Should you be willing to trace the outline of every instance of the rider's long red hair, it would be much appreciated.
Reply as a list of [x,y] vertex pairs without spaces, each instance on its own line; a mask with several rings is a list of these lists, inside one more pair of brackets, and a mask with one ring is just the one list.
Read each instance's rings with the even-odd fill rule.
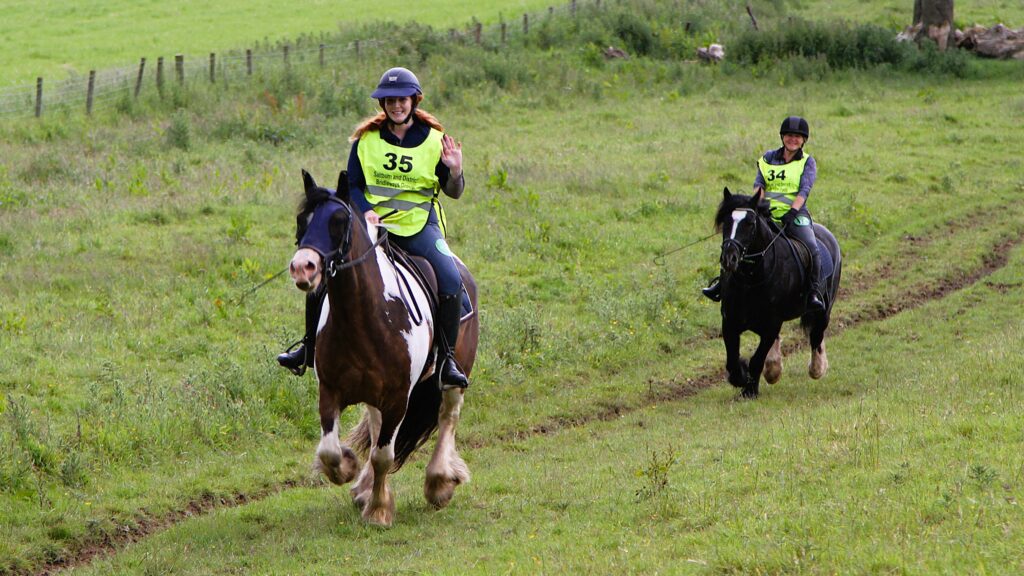
[[[387,121],[387,115],[382,111],[374,116],[365,119],[357,125],[353,133],[349,138],[349,142],[353,142],[360,139],[363,134],[369,131],[379,131],[382,125]],[[414,113],[416,119],[439,131],[444,132],[443,126],[440,123],[433,115],[418,107],[423,98],[422,94],[416,94],[416,106]]]

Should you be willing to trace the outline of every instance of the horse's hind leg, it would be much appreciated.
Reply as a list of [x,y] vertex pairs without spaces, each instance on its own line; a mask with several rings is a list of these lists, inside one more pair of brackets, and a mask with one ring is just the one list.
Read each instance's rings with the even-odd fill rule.
[[770,384],[775,384],[781,376],[783,366],[781,348],[780,338],[776,338],[774,343],[769,351],[765,361],[764,374],[765,380]]
[[469,481],[470,477],[468,468],[456,449],[455,440],[455,430],[457,426],[463,401],[463,389],[454,389],[444,390],[439,415],[438,439],[432,457],[426,468],[426,478],[424,488],[424,495],[427,501],[436,508],[443,508],[449,503],[458,485]]
[[342,485],[352,480],[358,470],[359,464],[358,459],[352,449],[342,445],[339,438],[338,421],[340,414],[334,395],[328,392],[321,385],[320,400],[320,410],[322,434],[316,453],[315,468],[319,469],[333,484]]

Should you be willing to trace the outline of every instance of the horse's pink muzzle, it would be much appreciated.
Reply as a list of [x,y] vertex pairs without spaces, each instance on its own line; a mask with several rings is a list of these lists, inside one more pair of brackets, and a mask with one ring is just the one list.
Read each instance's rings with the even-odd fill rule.
[[320,254],[313,250],[308,248],[302,248],[297,251],[290,262],[289,269],[290,274],[297,288],[305,292],[313,290],[318,286],[322,276],[322,268]]

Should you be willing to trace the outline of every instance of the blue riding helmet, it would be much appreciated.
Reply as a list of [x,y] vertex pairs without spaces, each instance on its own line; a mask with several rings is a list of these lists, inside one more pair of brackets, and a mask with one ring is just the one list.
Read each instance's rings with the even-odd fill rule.
[[416,76],[410,70],[400,67],[395,67],[386,71],[382,76],[375,91],[370,96],[375,99],[380,99],[388,97],[398,97],[413,96],[418,94],[422,94],[421,86]]

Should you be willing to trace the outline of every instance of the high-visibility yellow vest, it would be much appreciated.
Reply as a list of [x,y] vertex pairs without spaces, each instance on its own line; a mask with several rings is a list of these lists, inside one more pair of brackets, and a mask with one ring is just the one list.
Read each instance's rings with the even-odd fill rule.
[[766,184],[765,195],[769,201],[773,218],[778,221],[791,207],[798,193],[801,177],[809,155],[803,154],[800,159],[781,165],[770,165],[762,156],[758,161],[759,168]]
[[[431,127],[429,134],[423,143],[414,148],[405,148],[393,145],[381,138],[379,131],[367,131],[360,138],[357,153],[366,183],[365,197],[386,224],[390,225],[388,232],[400,236],[411,236],[422,230],[428,219],[430,210],[440,191],[440,184],[434,170],[441,156],[443,133]],[[438,216],[443,223],[443,213],[438,207]]]

